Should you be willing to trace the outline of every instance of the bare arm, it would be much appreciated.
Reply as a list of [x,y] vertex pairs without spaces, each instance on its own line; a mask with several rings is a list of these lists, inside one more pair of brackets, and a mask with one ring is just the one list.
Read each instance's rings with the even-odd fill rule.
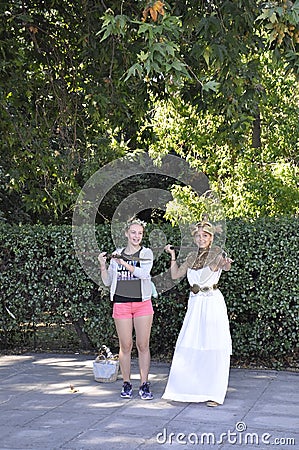
[[106,252],[99,253],[98,260],[100,264],[101,276],[103,282],[107,287],[110,283],[110,278],[106,265]]
[[227,257],[223,257],[222,259],[221,268],[225,271],[229,271],[231,268],[231,264],[233,261],[231,258]]
[[224,270],[225,271],[229,271],[231,268],[231,263],[234,261],[230,258],[229,258],[225,252],[221,251],[221,253],[219,253],[215,259],[214,264],[213,263],[211,269],[216,271],[220,269]]
[[176,259],[175,251],[170,244],[169,244],[165,246],[164,250],[168,253],[170,254],[171,258],[170,267],[171,275],[172,279],[176,279],[181,278],[186,275],[188,266],[186,261],[180,266],[178,266]]

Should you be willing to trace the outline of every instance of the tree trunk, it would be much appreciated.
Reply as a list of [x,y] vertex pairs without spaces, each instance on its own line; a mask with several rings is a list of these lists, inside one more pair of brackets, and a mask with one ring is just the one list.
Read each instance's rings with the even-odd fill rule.
[[84,320],[81,318],[80,317],[77,321],[73,321],[73,324],[76,332],[81,342],[83,350],[91,350],[93,349],[93,345],[87,334],[83,329],[84,325]]
[[255,148],[260,148],[261,146],[261,126],[260,113],[258,112],[256,117],[253,123],[252,138],[252,147]]

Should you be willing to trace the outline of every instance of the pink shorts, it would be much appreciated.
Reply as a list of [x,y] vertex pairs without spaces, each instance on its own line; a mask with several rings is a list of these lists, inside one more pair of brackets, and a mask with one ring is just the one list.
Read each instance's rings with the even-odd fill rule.
[[147,300],[142,302],[113,303],[113,312],[112,317],[115,319],[128,319],[136,317],[152,315],[154,312],[151,300]]

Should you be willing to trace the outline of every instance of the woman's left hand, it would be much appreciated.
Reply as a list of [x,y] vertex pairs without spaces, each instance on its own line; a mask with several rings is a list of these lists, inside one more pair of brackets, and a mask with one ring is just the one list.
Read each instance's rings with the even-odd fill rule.
[[231,268],[231,264],[233,261],[232,259],[226,256],[224,257],[222,257],[223,262],[222,260],[221,268],[225,270],[229,270]]

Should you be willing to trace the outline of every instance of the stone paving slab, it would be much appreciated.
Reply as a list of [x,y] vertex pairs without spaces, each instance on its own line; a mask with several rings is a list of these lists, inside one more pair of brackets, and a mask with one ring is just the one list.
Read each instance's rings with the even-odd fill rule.
[[170,449],[194,448],[207,449],[266,449],[273,448],[282,449],[299,448],[299,373],[262,370],[231,369],[228,390],[224,405],[214,408],[208,408],[202,403],[197,404],[165,401],[161,399],[168,378],[169,364],[152,362],[149,378],[155,398],[151,401],[141,401],[138,396],[139,378],[137,360],[132,361],[132,380],[134,391],[134,399],[126,400],[119,398],[122,382],[120,378],[114,383],[98,383],[94,381],[92,369],[93,356],[84,355],[35,354],[0,356],[0,450],[50,450],[62,449],[67,450]]

